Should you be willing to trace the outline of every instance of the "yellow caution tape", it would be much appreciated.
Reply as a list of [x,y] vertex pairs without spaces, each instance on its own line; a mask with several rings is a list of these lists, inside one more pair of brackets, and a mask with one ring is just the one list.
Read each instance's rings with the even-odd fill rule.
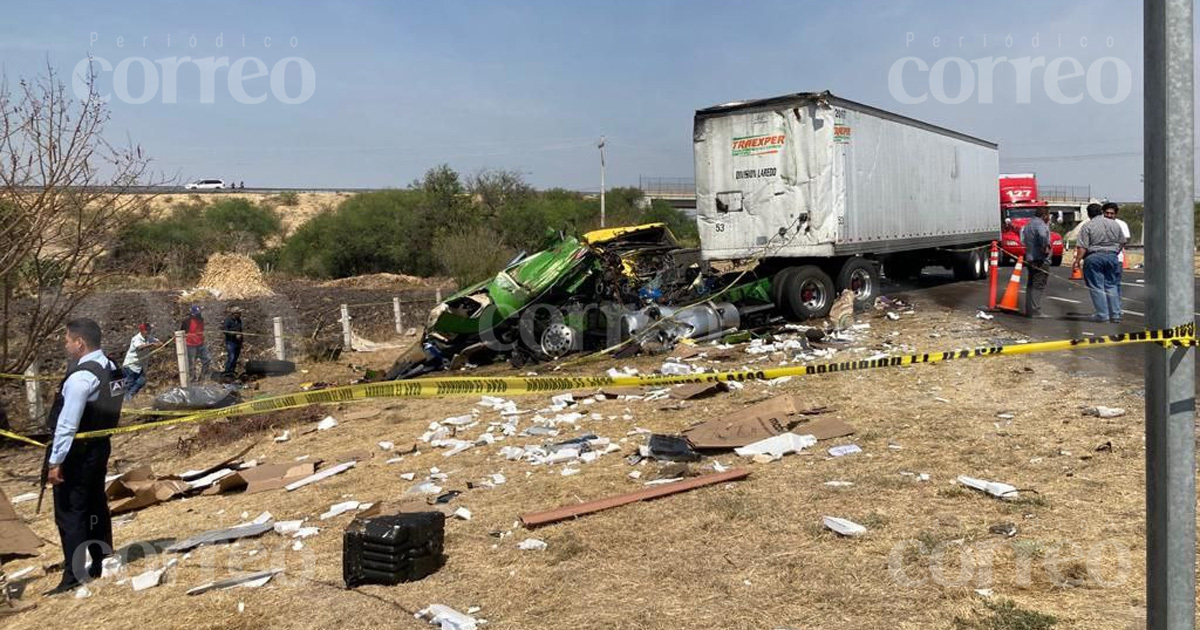
[[121,415],[144,416],[189,416],[195,412],[190,410],[186,411],[154,410],[155,409],[122,409]]
[[61,376],[48,375],[30,376],[22,374],[18,374],[0,373],[0,379],[24,380],[29,381],[53,381],[60,380]]
[[[960,359],[1033,354],[1150,343],[1179,347],[1196,345],[1194,322],[1176,328],[1083,338],[1019,344],[987,346],[934,353],[906,355],[799,366],[680,375],[608,376],[470,377],[441,377],[361,384],[268,397],[219,409],[203,411],[182,417],[77,434],[76,439],[100,438],[170,426],[326,404],[346,403],[370,399],[492,395],[514,395],[609,387],[658,387],[670,385],[735,381],[768,380],[784,377],[799,377],[923,364],[931,364]],[[37,444],[26,438],[21,441]]]
[[41,448],[45,448],[46,445],[31,438],[4,430],[0,429],[0,436]]

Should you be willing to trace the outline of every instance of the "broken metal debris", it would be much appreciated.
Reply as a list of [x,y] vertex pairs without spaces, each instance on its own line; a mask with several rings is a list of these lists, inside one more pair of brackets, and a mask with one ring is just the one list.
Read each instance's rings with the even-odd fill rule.
[[[387,378],[410,378],[427,372],[506,359],[519,367],[529,362],[556,359],[575,352],[600,350],[618,341],[626,346],[609,348],[614,357],[668,352],[682,340],[697,342],[731,333],[746,324],[748,319],[771,310],[770,280],[751,271],[719,272],[700,258],[698,251],[680,248],[664,223],[592,231],[580,238],[564,237],[548,249],[519,258],[493,278],[462,290],[431,310],[423,339],[399,358],[388,373]],[[544,316],[544,306],[556,307],[563,316]],[[719,296],[722,301],[704,301]]]
[[689,462],[699,461],[702,456],[693,449],[686,437],[657,434],[651,434],[648,443],[642,454],[645,457],[666,461]]
[[166,548],[166,551],[174,553],[183,553],[204,545],[217,544],[235,541],[240,539],[258,537],[274,529],[274,523],[268,520],[262,523],[255,523],[229,528],[209,531],[191,537],[175,543]]
[[186,591],[187,595],[198,595],[215,590],[222,590],[239,586],[247,588],[257,588],[266,584],[274,577],[284,572],[283,568],[277,568],[264,571],[257,572],[237,577],[210,583],[195,587]]

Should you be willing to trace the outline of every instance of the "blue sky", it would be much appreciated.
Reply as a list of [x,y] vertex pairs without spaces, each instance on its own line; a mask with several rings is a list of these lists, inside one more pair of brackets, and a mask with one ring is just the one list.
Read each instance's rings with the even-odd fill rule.
[[[269,70],[286,57],[301,57],[313,67],[315,89],[304,103],[285,104],[271,94],[267,77],[246,81],[247,93],[268,95],[262,104],[239,104],[227,88],[226,69],[217,70],[212,103],[200,103],[201,72],[193,65],[180,67],[177,103],[163,103],[161,87],[145,105],[113,101],[109,134],[138,141],[165,173],[181,178],[222,177],[255,186],[372,187],[405,185],[436,163],[445,162],[466,173],[489,167],[519,170],[537,187],[598,188],[597,137],[608,136],[608,185],[636,185],[639,176],[692,176],[691,121],[694,109],[728,101],[826,89],[843,96],[1001,142],[1002,169],[1038,172],[1043,183],[1091,185],[1093,194],[1122,199],[1140,199],[1142,87],[1141,3],[1126,0],[977,2],[896,0],[872,2],[575,1],[464,0],[456,2],[227,2],[19,3],[8,0],[0,30],[0,61],[8,78],[36,73],[47,61],[67,74],[90,53],[115,65],[128,58],[208,57],[259,58]],[[1077,104],[1052,103],[1036,70],[1029,104],[1016,103],[1016,71],[1001,65],[993,78],[994,103],[979,103],[977,88],[963,104],[902,103],[888,86],[889,69],[909,55],[933,65],[939,58],[1070,57],[1088,69],[1102,57],[1118,58],[1132,71],[1130,96],[1116,104],[1100,104],[1086,94],[1084,77],[1063,82],[1064,92],[1086,96]],[[929,92],[930,80],[912,65],[902,77],[909,94]],[[300,71],[291,63],[279,77],[290,98],[300,94]],[[1099,75],[1101,94],[1117,93],[1113,63]],[[128,92],[139,95],[145,88],[135,62]],[[953,63],[943,85],[952,96],[960,89]],[[114,73],[105,73],[100,87],[110,91]]]

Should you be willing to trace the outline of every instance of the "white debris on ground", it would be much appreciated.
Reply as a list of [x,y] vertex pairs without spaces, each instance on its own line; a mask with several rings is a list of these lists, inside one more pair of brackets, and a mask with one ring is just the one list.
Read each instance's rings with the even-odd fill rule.
[[427,621],[429,624],[437,626],[442,630],[477,630],[481,622],[467,614],[463,614],[447,606],[439,604],[434,604],[414,614],[415,618]]
[[840,535],[848,537],[856,537],[867,533],[867,529],[863,526],[843,518],[828,516],[824,516],[822,519],[823,526]]
[[1084,409],[1084,415],[1086,415],[1101,418],[1114,418],[1126,415],[1126,410],[1121,408],[1112,408],[1104,406],[1097,406],[1088,408]]
[[518,549],[526,551],[541,551],[547,549],[547,543],[539,539],[529,538],[522,541],[518,544]]
[[338,424],[337,420],[332,416],[328,416],[322,420],[318,423],[317,428],[320,431],[325,431],[333,428],[339,425]]
[[1006,483],[991,481],[964,476],[960,476],[956,478],[957,483],[1002,499],[1009,499],[1018,498],[1019,494],[1017,488]]

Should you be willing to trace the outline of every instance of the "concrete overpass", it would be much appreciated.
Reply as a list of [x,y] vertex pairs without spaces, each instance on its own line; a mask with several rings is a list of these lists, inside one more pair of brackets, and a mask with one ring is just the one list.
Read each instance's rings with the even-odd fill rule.
[[675,208],[688,211],[693,215],[696,208],[695,185],[694,178],[649,177],[639,176],[639,188],[648,200],[660,199],[669,203]]

